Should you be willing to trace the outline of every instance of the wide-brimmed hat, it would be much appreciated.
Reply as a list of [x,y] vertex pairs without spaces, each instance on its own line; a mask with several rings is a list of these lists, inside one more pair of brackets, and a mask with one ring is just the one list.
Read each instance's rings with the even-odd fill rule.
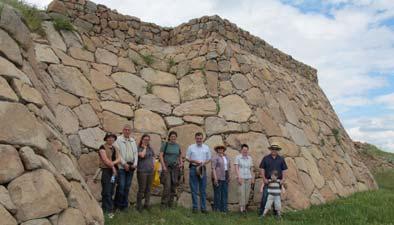
[[269,147],[270,150],[274,150],[279,151],[282,149],[278,143],[272,143]]
[[109,137],[113,137],[116,141],[117,137],[115,134],[111,133],[106,133],[106,134],[103,140],[106,141]]
[[214,149],[216,152],[220,149],[224,149],[222,150],[226,151],[226,147],[223,145],[218,145],[214,147]]

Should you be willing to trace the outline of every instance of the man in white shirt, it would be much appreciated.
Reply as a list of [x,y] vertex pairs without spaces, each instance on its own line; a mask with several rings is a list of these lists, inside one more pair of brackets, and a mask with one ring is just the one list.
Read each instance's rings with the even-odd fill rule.
[[131,125],[125,125],[123,129],[122,135],[119,136],[113,145],[119,149],[121,162],[118,166],[118,179],[115,198],[115,207],[121,210],[124,210],[128,208],[128,200],[129,192],[135,168],[137,167],[138,157],[138,150],[136,142],[131,136]]
[[[200,208],[202,213],[207,213],[206,202],[206,192],[207,178],[205,166],[211,161],[211,152],[208,146],[203,143],[203,134],[199,132],[195,134],[196,143],[189,146],[186,155],[186,159],[189,163],[189,184],[191,189],[193,210],[194,213],[198,212],[198,197],[197,193],[199,190],[200,196]],[[202,174],[199,174],[199,169]]]

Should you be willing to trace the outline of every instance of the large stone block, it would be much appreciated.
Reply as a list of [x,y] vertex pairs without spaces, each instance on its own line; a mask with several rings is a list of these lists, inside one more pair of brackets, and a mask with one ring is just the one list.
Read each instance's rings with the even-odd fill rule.
[[9,193],[18,210],[15,216],[20,223],[28,220],[45,217],[58,213],[67,207],[67,200],[61,188],[51,173],[46,170],[40,169],[23,175],[12,181],[8,186]]
[[240,96],[236,95],[230,95],[223,98],[220,98],[219,101],[220,108],[219,115],[220,116],[229,121],[242,122],[246,122],[249,118],[250,117],[252,112],[250,108],[246,103]]
[[37,119],[33,115],[24,105],[17,103],[4,102],[0,102],[0,123],[2,127],[0,130],[0,142],[5,143],[24,145],[32,146],[36,147],[40,149],[45,149],[47,146],[46,133],[43,128],[41,124],[39,124]]

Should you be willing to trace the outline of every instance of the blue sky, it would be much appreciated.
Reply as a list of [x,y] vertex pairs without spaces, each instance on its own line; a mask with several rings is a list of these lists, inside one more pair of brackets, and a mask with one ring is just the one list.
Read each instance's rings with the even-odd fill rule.
[[[103,4],[124,14],[136,16],[145,21],[156,23],[163,26],[175,26],[196,17],[216,14],[233,22],[242,28],[261,38],[297,59],[318,69],[319,83],[330,100],[349,134],[354,140],[365,141],[375,144],[388,151],[394,152],[394,0],[241,0],[143,0],[95,0],[95,2]],[[27,0],[40,6],[46,6],[51,0]]]

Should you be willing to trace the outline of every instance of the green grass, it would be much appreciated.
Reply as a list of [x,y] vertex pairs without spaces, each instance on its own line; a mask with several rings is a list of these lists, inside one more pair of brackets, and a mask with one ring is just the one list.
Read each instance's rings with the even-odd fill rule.
[[64,30],[73,31],[74,29],[73,25],[71,23],[68,18],[59,17],[55,17],[53,21],[54,27],[57,31]]
[[147,65],[149,65],[153,64],[154,60],[153,56],[149,54],[147,55],[142,55],[142,57],[144,61]]
[[45,32],[43,28],[42,27],[42,19],[40,15],[40,10],[34,5],[30,4],[25,1],[21,0],[0,0],[0,5],[4,3],[9,5],[16,9],[20,12],[23,17],[23,18],[30,30],[39,34],[43,36],[45,36]]
[[[324,205],[314,206],[306,210],[295,212],[288,212],[283,215],[283,220],[278,221],[271,217],[268,217],[264,220],[264,224],[299,225],[361,225],[394,224],[394,170],[382,171],[375,175],[380,186],[379,190],[360,193],[357,193],[347,198],[340,199]],[[181,208],[181,207],[171,210],[167,210],[161,211],[159,207],[155,205],[151,212],[138,213],[133,209],[123,213],[117,213],[113,219],[107,221],[107,225],[205,225],[255,225],[263,223],[257,216],[255,212],[251,212],[245,217],[240,216],[238,213],[234,212],[226,214],[216,213],[211,212],[207,215],[199,214],[192,214],[190,209]]]

